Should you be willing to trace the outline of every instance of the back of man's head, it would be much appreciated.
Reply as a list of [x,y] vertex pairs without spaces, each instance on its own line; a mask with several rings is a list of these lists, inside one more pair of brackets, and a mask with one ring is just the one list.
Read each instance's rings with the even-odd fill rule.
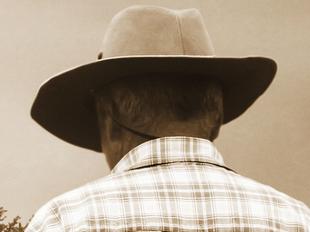
[[[190,78],[171,77],[165,78],[156,75],[148,76],[124,78],[111,83],[96,94],[96,103],[98,119],[101,135],[102,148],[105,153],[114,153],[113,156],[117,153],[118,159],[135,146],[150,139],[148,135],[156,137],[171,136],[190,136],[204,138],[213,141],[217,136],[223,120],[223,103],[222,88],[217,82],[208,80],[202,77]],[[108,148],[112,146],[113,151]],[[131,133],[135,131],[139,133]]]

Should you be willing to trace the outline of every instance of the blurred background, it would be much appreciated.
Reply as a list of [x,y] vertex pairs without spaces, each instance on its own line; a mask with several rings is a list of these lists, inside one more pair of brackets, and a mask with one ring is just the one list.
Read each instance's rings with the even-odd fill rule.
[[309,141],[310,133],[310,30],[310,0],[257,0],[253,1],[243,0],[115,0],[0,0],[0,143],[1,147],[0,164],[1,187],[0,196],[0,205],[9,210],[8,219],[19,214],[26,222],[36,210],[51,198],[91,181],[107,175],[109,171],[103,154],[97,153],[68,144],[48,133],[34,122],[29,115],[30,107],[40,84],[51,76],[66,69],[95,60],[107,25],[114,14],[126,7],[136,4],[149,4],[178,9],[187,8],[196,8],[201,11],[218,56],[243,56],[254,55],[271,57],[278,62],[278,73],[270,88],[245,114],[222,128],[220,136],[215,142],[227,164],[241,174],[273,187],[310,205],[310,145]]

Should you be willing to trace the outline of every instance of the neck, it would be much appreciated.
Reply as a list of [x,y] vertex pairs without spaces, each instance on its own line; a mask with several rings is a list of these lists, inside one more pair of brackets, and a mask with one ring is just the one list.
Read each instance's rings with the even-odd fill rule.
[[209,131],[206,131],[206,128],[201,126],[201,121],[194,121],[190,120],[192,121],[175,121],[164,123],[155,127],[151,133],[152,134],[156,135],[157,137],[172,136],[184,136],[195,137],[204,138],[210,140],[212,140],[211,136],[211,126]]
[[[122,157],[128,152],[135,147],[144,142],[161,137],[172,136],[180,136],[197,137],[207,139],[213,141],[214,138],[211,133],[211,129],[215,129],[211,127],[209,131],[206,131],[206,128],[202,129],[202,127],[199,121],[182,122],[178,121],[169,122],[163,123],[154,123],[156,127],[145,130],[137,129],[129,127],[125,125],[117,120],[111,118],[111,124],[113,125],[109,131],[102,130],[107,133],[102,134],[102,150],[106,155],[107,160],[109,164],[110,168],[113,168]],[[114,129],[119,131],[119,136],[116,138],[110,135]]]
[[150,140],[155,139],[160,137],[171,136],[181,136],[198,137],[208,139],[212,139],[210,135],[212,133],[207,132],[201,128],[201,121],[184,121],[186,122],[175,121],[163,123],[158,123],[152,130],[151,128],[146,131],[141,129],[135,129],[128,127],[122,123],[115,119],[112,119],[115,124],[116,124],[123,129],[128,130],[126,131],[130,132],[147,140]]

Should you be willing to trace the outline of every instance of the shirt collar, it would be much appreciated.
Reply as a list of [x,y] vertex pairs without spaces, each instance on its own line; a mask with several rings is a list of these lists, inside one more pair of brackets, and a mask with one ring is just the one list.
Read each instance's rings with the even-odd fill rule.
[[131,170],[155,165],[171,163],[176,162],[194,162],[214,164],[214,165],[223,167],[227,169],[232,170],[225,166],[223,159],[221,155],[217,150],[213,144],[213,143],[208,140],[199,138],[192,137],[176,136],[171,137],[164,137],[152,140],[145,142],[134,148],[125,155],[117,164],[112,170],[112,173],[117,173]]

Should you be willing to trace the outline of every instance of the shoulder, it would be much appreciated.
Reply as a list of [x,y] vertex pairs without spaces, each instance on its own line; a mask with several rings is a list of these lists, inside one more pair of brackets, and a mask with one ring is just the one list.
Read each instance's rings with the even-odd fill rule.
[[272,217],[276,217],[279,222],[284,222],[287,224],[305,225],[310,226],[310,210],[306,204],[268,185],[260,183],[252,179],[236,174],[231,174],[233,178],[234,185],[237,186],[238,191],[239,191],[246,195],[247,200],[249,204],[253,206],[253,210],[255,210],[258,215],[261,208],[262,211],[268,211]]
[[96,180],[77,188],[62,194],[50,200],[41,207],[35,214],[27,228],[26,232],[39,231],[56,231],[63,230],[68,228],[78,230],[78,227],[85,227],[85,221],[86,222],[93,218],[100,218],[104,221],[113,209],[114,213],[117,209],[119,194],[123,187],[131,177],[131,175],[127,173],[121,173],[119,174],[113,174]]

